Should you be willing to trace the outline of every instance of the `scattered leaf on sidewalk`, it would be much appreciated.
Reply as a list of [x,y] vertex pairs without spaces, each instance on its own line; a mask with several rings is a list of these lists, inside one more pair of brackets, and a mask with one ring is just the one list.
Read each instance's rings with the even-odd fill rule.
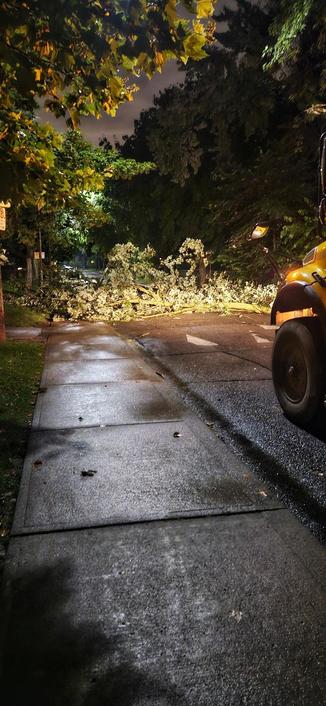
[[177,438],[181,437],[181,433],[179,431],[175,431],[177,432],[174,432],[173,436],[176,438]]
[[81,471],[81,476],[84,477],[90,477],[94,476],[97,472],[96,470],[91,470],[85,470]]
[[267,493],[263,490],[260,490],[259,493],[262,497],[267,497]]
[[43,461],[39,459],[38,459],[34,461],[33,466],[34,467],[36,468],[42,465],[43,463]]
[[161,372],[157,371],[156,370],[156,375],[160,376],[162,379],[165,379],[165,377]]

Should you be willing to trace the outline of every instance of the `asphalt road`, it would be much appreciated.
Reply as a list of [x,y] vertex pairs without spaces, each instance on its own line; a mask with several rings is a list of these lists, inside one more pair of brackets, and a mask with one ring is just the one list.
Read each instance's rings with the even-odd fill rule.
[[326,512],[325,486],[326,478],[326,420],[319,419],[318,428],[306,430],[300,428],[286,419],[275,396],[271,376],[271,353],[275,332],[269,324],[269,316],[256,314],[242,314],[225,317],[211,313],[155,318],[134,322],[117,324],[115,329],[128,338],[135,339],[149,355],[158,373],[172,377],[182,391],[183,397],[202,419],[213,425],[215,433],[221,438],[257,473],[270,485],[276,494],[323,542],[326,538],[325,522]]

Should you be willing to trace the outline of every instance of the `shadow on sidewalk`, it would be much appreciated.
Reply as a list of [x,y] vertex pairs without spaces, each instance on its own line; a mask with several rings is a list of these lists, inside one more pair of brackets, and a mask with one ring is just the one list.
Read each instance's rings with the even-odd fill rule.
[[111,607],[103,605],[97,622],[87,620],[88,606],[85,597],[79,594],[82,618],[72,617],[74,595],[72,585],[74,578],[71,564],[67,560],[53,565],[23,573],[19,572],[11,579],[7,567],[7,632],[4,642],[2,693],[3,706],[130,706],[134,704],[173,706],[187,706],[187,701],[177,688],[167,683],[163,675],[157,678],[146,675],[133,664],[135,658],[127,651],[126,637],[118,634],[107,636],[101,626],[104,615],[109,613]]

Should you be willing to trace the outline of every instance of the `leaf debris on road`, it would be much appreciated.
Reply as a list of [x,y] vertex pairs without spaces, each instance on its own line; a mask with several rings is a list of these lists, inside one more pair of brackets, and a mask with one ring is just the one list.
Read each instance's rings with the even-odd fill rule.
[[38,459],[34,461],[33,466],[35,468],[36,468],[42,465],[43,463],[44,462],[40,459]]
[[241,610],[237,609],[233,609],[229,616],[230,617],[236,620],[237,624],[238,623],[242,620],[243,614]]

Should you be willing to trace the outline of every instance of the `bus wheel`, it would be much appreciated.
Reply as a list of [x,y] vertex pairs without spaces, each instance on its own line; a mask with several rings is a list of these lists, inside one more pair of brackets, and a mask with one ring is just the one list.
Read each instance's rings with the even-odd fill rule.
[[324,374],[322,359],[323,346],[318,321],[313,319],[299,321],[294,319],[283,324],[276,335],[273,351],[272,362],[272,372],[275,391],[280,404],[288,418],[300,424],[305,425],[313,421],[322,407],[325,393]]

